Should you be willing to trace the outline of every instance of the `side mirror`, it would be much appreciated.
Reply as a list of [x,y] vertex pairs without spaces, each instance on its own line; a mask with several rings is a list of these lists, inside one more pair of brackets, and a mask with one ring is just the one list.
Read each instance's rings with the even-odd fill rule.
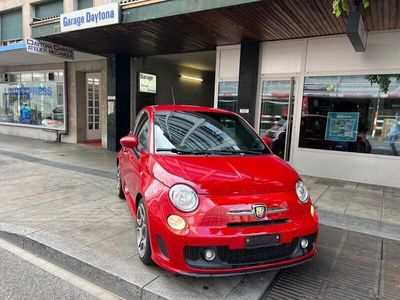
[[123,136],[120,140],[120,145],[121,143],[122,147],[129,148],[136,148],[138,145],[138,137],[134,135],[128,135],[124,137]]
[[273,143],[271,139],[268,137],[262,137],[263,142],[270,148],[271,148]]

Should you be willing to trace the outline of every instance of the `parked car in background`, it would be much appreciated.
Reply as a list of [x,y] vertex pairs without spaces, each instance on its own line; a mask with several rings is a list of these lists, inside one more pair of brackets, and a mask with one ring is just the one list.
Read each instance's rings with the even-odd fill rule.
[[[327,117],[322,115],[311,115],[303,115],[301,120],[299,142],[299,147],[304,148],[319,149],[365,153],[371,153],[372,148],[369,141],[365,135],[358,133],[357,138],[355,142],[344,142],[325,140],[325,134]],[[272,144],[271,148],[274,154],[283,157],[286,136],[287,124],[286,118],[281,118],[277,124],[267,131],[265,136],[270,138],[272,140]]]
[[153,262],[173,272],[198,276],[245,273],[291,266],[307,261],[315,254],[318,230],[318,218],[305,184],[293,168],[271,153],[267,145],[269,139],[262,140],[242,118],[234,113],[218,109],[190,106],[149,106],[140,111],[133,132],[121,139],[122,150],[118,153],[117,168],[117,188],[118,196],[127,200],[132,213],[136,218],[136,236],[138,255],[144,264]]

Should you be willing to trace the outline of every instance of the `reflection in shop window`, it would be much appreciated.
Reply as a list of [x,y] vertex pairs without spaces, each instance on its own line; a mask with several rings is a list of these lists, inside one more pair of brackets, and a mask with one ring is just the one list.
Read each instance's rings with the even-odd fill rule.
[[367,76],[328,76],[324,77],[305,77],[300,133],[299,147],[306,148],[386,155],[398,155],[400,148],[400,84],[394,76],[390,76],[390,84],[387,92],[383,91],[378,84],[370,82]]
[[219,82],[218,93],[218,108],[234,112],[237,112],[238,90],[238,81],[227,81],[223,82]]
[[287,116],[288,112],[289,98],[291,86],[291,80],[279,80],[277,81],[263,81],[262,88],[261,110],[260,117],[260,135],[262,136],[266,135],[272,138],[275,137],[270,135],[275,132],[274,130],[281,127],[286,125]]
[[64,129],[64,83],[57,81],[61,72],[31,72],[7,74],[2,78],[8,78],[7,82],[0,82],[0,123],[15,124],[23,124],[27,126],[31,126],[47,128]]

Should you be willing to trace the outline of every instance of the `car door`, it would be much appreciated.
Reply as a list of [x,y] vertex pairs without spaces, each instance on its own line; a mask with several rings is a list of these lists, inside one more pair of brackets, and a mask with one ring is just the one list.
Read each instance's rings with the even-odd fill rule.
[[128,191],[134,200],[140,191],[140,180],[142,180],[144,170],[147,169],[145,165],[147,160],[148,154],[148,145],[149,123],[148,113],[144,112],[139,116],[139,120],[133,134],[138,137],[138,147],[129,150],[126,156],[127,162],[125,169],[126,182]]

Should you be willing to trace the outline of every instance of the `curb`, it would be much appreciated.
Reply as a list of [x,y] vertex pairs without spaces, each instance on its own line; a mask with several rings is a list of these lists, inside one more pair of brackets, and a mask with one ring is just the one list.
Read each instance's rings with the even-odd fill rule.
[[139,269],[128,266],[122,261],[118,259],[109,257],[93,249],[86,247],[75,241],[69,240],[48,232],[5,223],[0,223],[0,237],[36,255],[44,258],[61,267],[65,268],[69,271],[98,285],[121,297],[129,299],[139,299],[143,297],[154,299],[166,299],[146,289],[145,295],[143,295],[144,287],[160,276],[147,271],[146,269]]

